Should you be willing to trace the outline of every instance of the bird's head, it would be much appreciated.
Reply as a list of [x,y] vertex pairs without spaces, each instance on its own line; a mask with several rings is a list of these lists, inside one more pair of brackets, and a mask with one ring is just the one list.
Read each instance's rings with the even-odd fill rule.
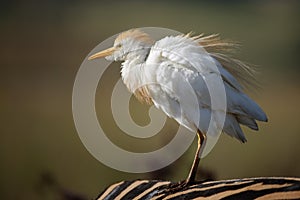
[[140,56],[142,57],[147,55],[150,50],[151,45],[155,42],[151,39],[149,35],[137,29],[132,29],[119,34],[118,36],[115,40],[113,47],[107,49],[94,54],[88,58],[90,60],[98,58],[103,58],[104,56],[107,60],[114,61],[123,61],[131,58],[132,57]]

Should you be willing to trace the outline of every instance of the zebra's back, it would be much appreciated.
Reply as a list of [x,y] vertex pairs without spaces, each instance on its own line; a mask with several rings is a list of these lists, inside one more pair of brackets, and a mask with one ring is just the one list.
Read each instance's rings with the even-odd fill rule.
[[157,200],[192,199],[246,199],[255,199],[259,200],[268,199],[300,199],[300,178],[286,178],[268,177],[266,178],[249,178],[228,180],[200,182],[194,185],[178,190],[172,190],[175,184],[168,181],[148,180],[144,180],[124,181],[111,185],[100,194],[97,200],[121,200],[125,199],[140,200],[146,200],[150,199]]

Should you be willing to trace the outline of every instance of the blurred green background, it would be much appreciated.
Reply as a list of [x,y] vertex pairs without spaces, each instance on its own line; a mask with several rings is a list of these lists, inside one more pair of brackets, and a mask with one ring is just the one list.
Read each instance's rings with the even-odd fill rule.
[[[39,1],[35,0],[23,1],[19,0],[3,2],[0,9],[1,35],[0,39],[1,75],[1,95],[0,99],[1,111],[0,144],[0,199],[59,199],[59,188],[63,188],[68,192],[80,194],[89,199],[94,197],[108,185],[124,179],[153,178],[177,181],[185,178],[191,165],[195,144],[175,163],[159,172],[148,174],[130,174],[117,171],[103,165],[89,154],[81,142],[75,129],[72,114],[72,89],[75,77],[81,63],[90,51],[99,43],[112,35],[131,28],[152,26],[170,28],[181,32],[220,33],[223,37],[241,42],[243,46],[237,57],[258,65],[261,88],[257,91],[248,94],[256,100],[266,112],[269,118],[269,123],[260,123],[260,129],[258,133],[245,129],[248,140],[247,144],[242,144],[223,134],[214,149],[202,162],[201,166],[218,179],[264,176],[300,176],[300,158],[299,154],[300,130],[299,56],[300,50],[300,1],[211,1],[207,2],[195,1],[110,1],[79,1],[57,0]],[[111,77],[119,77],[119,67],[109,71]],[[168,132],[176,131],[176,125],[172,120],[167,128]],[[147,115],[142,107],[139,115]],[[116,128],[112,127],[112,138]],[[98,113],[99,117],[107,113]],[[101,106],[101,99],[96,103]],[[54,184],[55,179],[59,184]]]

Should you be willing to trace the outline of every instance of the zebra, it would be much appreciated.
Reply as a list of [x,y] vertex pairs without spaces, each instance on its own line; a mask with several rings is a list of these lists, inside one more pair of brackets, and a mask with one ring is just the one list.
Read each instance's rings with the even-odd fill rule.
[[276,177],[263,177],[259,178],[249,178],[215,181],[205,181],[194,184],[180,190],[171,190],[174,186],[176,189],[176,184],[169,181],[151,180],[144,180],[122,181],[114,184],[106,188],[96,199],[97,200],[153,200],[164,200],[187,199],[220,199],[224,200],[229,199],[239,199],[246,200],[255,199],[259,200],[270,199],[300,199],[300,178]]

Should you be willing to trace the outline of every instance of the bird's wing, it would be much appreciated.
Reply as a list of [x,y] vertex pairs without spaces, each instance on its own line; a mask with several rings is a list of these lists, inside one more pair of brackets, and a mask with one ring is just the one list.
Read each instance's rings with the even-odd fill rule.
[[[212,68],[210,65],[204,64],[212,60],[211,56],[206,52],[204,48],[197,44],[194,40],[187,36],[181,35],[177,36],[169,36],[157,41],[151,49],[148,57],[147,62],[156,63],[164,61],[169,61],[176,64],[175,68],[183,68],[191,70],[197,72],[197,71],[203,74],[213,72],[219,71],[215,68]],[[196,67],[199,66],[199,60],[202,64],[198,70]]]
[[238,43],[228,40],[221,39],[218,34],[214,34],[206,36],[202,33],[201,35],[190,37],[200,45],[216,60],[218,64],[223,67],[218,68],[222,75],[223,79],[233,87],[238,90],[242,90],[242,86],[246,86],[247,88],[252,89],[257,85],[256,79],[254,75],[256,73],[253,67],[251,67],[246,63],[232,57],[232,52],[235,52],[240,46]]
[[[202,35],[194,37],[190,37],[188,33],[187,35],[172,36],[166,37],[155,43],[151,50],[148,60],[156,62],[158,61],[156,59],[162,60],[163,58],[177,64],[176,67],[189,69],[190,70],[199,72],[202,74],[213,73],[211,72],[221,74],[224,81],[225,81],[237,90],[242,91],[242,86],[237,80],[231,73],[238,77],[242,76],[240,79],[246,79],[240,81],[247,82],[247,79],[243,77],[244,68],[247,68],[242,63],[237,60],[232,59],[225,55],[220,53],[217,53],[217,49],[221,49],[225,46],[233,46],[233,44],[222,42],[217,43],[216,36],[215,34],[210,37],[202,37]],[[195,66],[200,66],[196,70]],[[211,40],[212,36],[215,40]]]
[[[144,70],[149,70],[146,74],[155,74],[155,78],[153,80],[161,85],[161,87],[150,87],[150,89],[154,104],[168,115],[187,127],[194,130],[196,126],[202,131],[206,132],[211,118],[211,95],[207,86],[207,81],[210,80],[221,79],[220,73],[214,59],[200,46],[195,42],[189,38],[184,36],[170,36],[158,41],[151,49],[146,62],[147,67]],[[222,123],[218,124],[216,119],[215,127],[221,127]],[[227,108],[218,110],[225,113]],[[226,95],[224,95],[225,100],[226,102]]]
[[[223,127],[224,131],[242,141],[246,140],[244,135],[239,125],[241,123],[253,129],[258,129],[254,119],[265,121],[267,116],[258,105],[245,94],[241,91],[241,86],[232,74],[228,71],[209,53],[193,39],[188,36],[170,36],[157,41],[151,49],[146,62],[147,66],[153,66],[146,69],[152,71],[147,74],[155,74],[153,80],[164,86],[153,92],[154,86],[151,90],[154,104],[161,109],[168,115],[174,118],[180,123],[191,129],[197,124],[198,128],[202,131],[206,132],[210,120],[213,112],[217,111],[226,113],[226,118],[224,128],[222,122],[219,123],[218,119],[213,120],[216,128]],[[212,81],[210,85],[215,90],[221,89],[214,86],[217,82],[217,80],[221,80],[225,89],[226,95],[225,94],[226,108],[222,107],[215,111],[211,107],[211,100],[218,101],[218,97],[213,99],[211,97],[211,91],[207,88],[208,80]],[[198,102],[198,108],[193,102],[193,95],[196,95]],[[198,121],[197,114],[200,114],[200,122]],[[182,104],[186,104],[182,110]],[[221,95],[219,99],[225,98]],[[193,89],[194,93],[189,88]]]

